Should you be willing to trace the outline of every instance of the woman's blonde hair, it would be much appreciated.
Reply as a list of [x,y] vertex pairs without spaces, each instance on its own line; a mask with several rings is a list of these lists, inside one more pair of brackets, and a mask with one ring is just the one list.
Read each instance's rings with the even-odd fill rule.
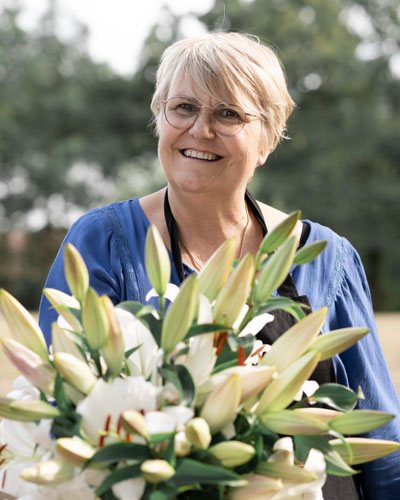
[[162,101],[167,99],[171,87],[177,78],[187,78],[202,90],[219,101],[229,98],[232,103],[241,105],[246,112],[255,112],[262,117],[264,146],[268,152],[273,151],[281,138],[285,137],[286,122],[294,107],[294,102],[288,92],[284,73],[279,61],[273,50],[261,43],[257,37],[245,34],[220,32],[178,41],[166,49],[161,58],[157,73],[156,85],[151,104],[157,135],[162,111]]

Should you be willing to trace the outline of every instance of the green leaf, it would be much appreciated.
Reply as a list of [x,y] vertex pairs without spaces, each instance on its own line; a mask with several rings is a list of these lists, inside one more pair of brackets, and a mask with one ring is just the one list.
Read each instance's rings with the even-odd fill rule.
[[129,358],[131,355],[132,354],[142,346],[144,344],[140,344],[126,351],[125,352],[124,354],[125,358]]
[[155,341],[159,347],[161,344],[161,324],[160,320],[155,317],[151,314],[147,314],[138,318],[151,332]]
[[273,296],[268,299],[266,303],[258,307],[254,307],[254,313],[252,313],[252,317],[265,313],[269,313],[276,310],[285,310],[299,321],[305,317],[304,309],[311,309],[306,305],[288,298],[277,296]]
[[345,463],[341,457],[330,445],[326,437],[322,436],[311,436],[297,435],[299,436],[294,436],[295,450],[296,457],[302,462],[304,463],[308,456],[310,449],[314,448],[321,451],[324,455],[326,463],[326,470],[328,474],[339,476],[350,476],[356,474],[358,472]]
[[294,259],[293,264],[298,265],[306,264],[314,260],[325,248],[328,242],[324,240],[319,240],[321,241],[316,241],[308,245],[304,246],[296,252]]
[[92,463],[107,463],[118,462],[122,460],[132,459],[137,460],[144,460],[153,458],[150,451],[146,445],[131,443],[113,443],[100,449],[94,454],[92,458],[88,460],[84,467],[86,467]]
[[185,339],[195,336],[203,334],[216,332],[223,331],[231,331],[231,329],[223,325],[211,324],[196,324],[191,326],[187,333],[185,337]]
[[68,406],[67,400],[64,389],[63,384],[63,380],[60,374],[57,371],[54,388],[54,399],[56,400],[57,406],[60,410],[60,411],[64,412],[67,410]]
[[354,408],[358,399],[357,395],[349,388],[345,386],[334,383],[328,383],[320,386],[316,392],[310,397],[311,401],[325,404],[340,411],[348,412]]
[[176,456],[174,450],[174,444],[175,440],[173,436],[170,440],[168,445],[163,455],[163,459],[168,462],[171,466],[175,468],[176,464]]
[[366,433],[372,430],[382,426],[391,421],[395,416],[395,415],[379,411],[369,410],[354,410],[339,416],[333,419],[329,422],[329,427],[334,430],[347,435],[354,435]]
[[99,496],[106,492],[113,485],[119,482],[141,476],[141,464],[135,464],[115,469],[108,475],[96,490],[96,494]]
[[150,441],[152,445],[158,444],[171,439],[174,437],[174,433],[158,433],[156,434],[152,434],[150,438]]
[[175,386],[178,391],[180,398],[180,402],[186,406],[190,406],[192,404],[195,394],[195,386],[192,378],[189,371],[182,365],[164,365],[159,371],[160,375]]
[[220,467],[212,465],[208,465],[191,459],[181,459],[178,463],[176,470],[176,474],[166,482],[169,484],[178,486],[183,485],[190,485],[194,483],[207,484],[231,483],[240,480],[240,476],[230,470]]
[[[156,309],[152,306],[145,306],[142,304],[138,302],[134,301],[123,301],[116,306],[117,308],[122,309],[136,316],[143,310],[147,311],[146,312],[146,313],[151,312]],[[152,308],[152,310],[151,310],[148,308]]]
[[151,332],[157,344],[160,345],[161,337],[161,329],[160,320],[156,318],[153,314],[156,310],[153,306],[144,306],[140,303],[135,301],[124,301],[117,305],[117,307],[131,313],[145,325]]
[[152,492],[149,498],[149,500],[168,500],[175,499],[179,493],[179,489],[175,487],[166,485],[163,485],[156,490],[157,491]]
[[81,415],[75,412],[71,411],[55,418],[53,420],[51,428],[51,434],[57,439],[63,437],[72,437],[76,435],[80,437],[80,425],[82,417]]
[[261,244],[260,249],[260,253],[269,254],[274,251],[284,243],[287,239],[293,230],[297,222],[300,217],[301,213],[300,211],[296,211],[289,214],[284,220],[265,236]]

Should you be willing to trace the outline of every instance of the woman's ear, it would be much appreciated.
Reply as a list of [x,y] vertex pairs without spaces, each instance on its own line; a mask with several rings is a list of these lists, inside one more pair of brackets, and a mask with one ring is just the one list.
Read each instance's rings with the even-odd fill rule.
[[269,155],[269,153],[266,148],[265,146],[262,146],[260,150],[258,159],[257,166],[261,166],[264,165]]

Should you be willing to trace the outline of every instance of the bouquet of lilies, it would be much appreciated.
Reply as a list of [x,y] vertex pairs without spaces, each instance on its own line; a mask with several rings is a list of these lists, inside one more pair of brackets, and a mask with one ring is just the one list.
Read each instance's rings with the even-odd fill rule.
[[[157,229],[151,225],[147,235],[145,252],[147,273],[153,288],[146,299],[157,297],[158,308],[130,301],[114,306],[108,296],[100,296],[89,285],[89,274],[81,256],[71,244],[64,245],[65,274],[72,296],[50,288],[43,292],[60,315],[52,327],[52,343],[48,351],[41,329],[18,301],[2,289],[0,293],[0,304],[12,338],[1,338],[1,347],[20,373],[9,396],[0,398],[0,490],[21,500],[104,499],[137,500],[200,499],[320,499],[327,474],[352,475],[358,471],[352,466],[387,455],[400,447],[396,442],[350,437],[373,429],[393,419],[392,414],[354,409],[360,395],[339,384],[320,385],[308,380],[320,360],[327,359],[349,347],[369,331],[364,328],[347,328],[319,335],[327,312],[325,308],[307,314],[301,305],[289,299],[271,295],[285,279],[292,265],[310,262],[323,250],[326,242],[317,242],[296,251],[296,242],[290,234],[300,214],[295,212],[265,237],[256,256],[249,254],[235,263],[236,239],[227,240],[213,255],[199,275],[191,274],[180,287],[170,284],[170,259]],[[270,347],[256,339],[256,335],[273,317],[273,310],[285,309],[298,321]]]

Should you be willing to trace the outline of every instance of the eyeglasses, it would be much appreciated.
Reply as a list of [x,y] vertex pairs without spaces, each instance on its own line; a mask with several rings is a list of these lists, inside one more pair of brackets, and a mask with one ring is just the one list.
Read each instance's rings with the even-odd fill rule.
[[216,133],[226,136],[234,136],[242,130],[245,124],[249,122],[251,118],[256,119],[261,117],[245,112],[240,106],[223,103],[219,103],[214,106],[201,105],[196,101],[184,96],[175,96],[163,101],[165,118],[170,125],[177,129],[184,130],[191,127],[195,122],[198,117],[201,108],[209,108],[211,111],[211,120]]

